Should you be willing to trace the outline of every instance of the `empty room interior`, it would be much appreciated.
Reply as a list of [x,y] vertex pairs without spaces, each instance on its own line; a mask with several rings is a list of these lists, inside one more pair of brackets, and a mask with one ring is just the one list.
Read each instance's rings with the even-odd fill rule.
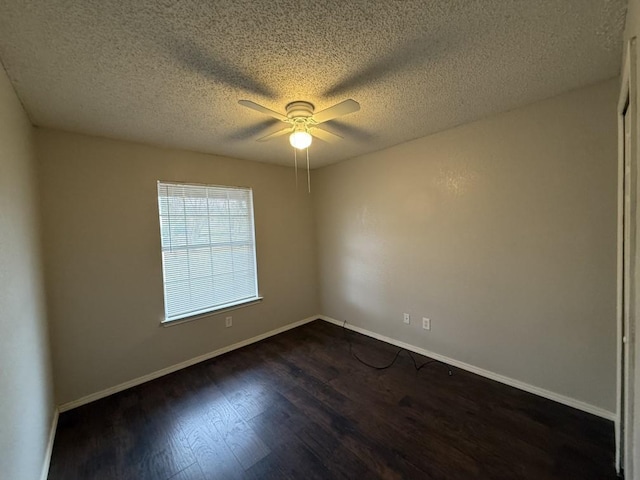
[[9,480],[140,479],[167,480],[250,479],[640,479],[640,339],[636,338],[639,256],[637,231],[640,128],[638,111],[640,0],[353,0],[185,0],[0,0],[0,478]]

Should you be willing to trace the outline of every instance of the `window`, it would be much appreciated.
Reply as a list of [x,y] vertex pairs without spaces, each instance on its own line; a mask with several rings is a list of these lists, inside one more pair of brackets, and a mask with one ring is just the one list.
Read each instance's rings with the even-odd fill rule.
[[252,190],[248,188],[166,183],[158,181],[158,196],[161,238],[165,305],[165,321],[171,321],[223,309],[258,300],[257,276],[254,229]]

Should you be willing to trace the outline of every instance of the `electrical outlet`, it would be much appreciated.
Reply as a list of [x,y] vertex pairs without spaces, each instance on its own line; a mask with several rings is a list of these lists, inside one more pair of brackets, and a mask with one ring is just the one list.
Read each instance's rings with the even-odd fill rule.
[[232,316],[227,316],[225,319],[225,327],[227,328],[232,327]]
[[406,313],[404,313],[403,316],[403,322],[406,324],[410,324],[410,314]]
[[422,320],[423,324],[423,329],[428,330],[430,330],[431,325],[430,323],[430,319],[425,317],[424,316]]

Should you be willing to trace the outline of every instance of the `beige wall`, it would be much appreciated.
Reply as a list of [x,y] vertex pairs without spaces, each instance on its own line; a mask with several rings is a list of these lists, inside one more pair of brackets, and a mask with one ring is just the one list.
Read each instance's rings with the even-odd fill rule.
[[[351,324],[613,412],[615,408],[616,256],[616,188],[617,162],[616,103],[619,80],[613,80],[318,170],[314,178],[322,314]],[[431,317],[432,331],[421,330],[421,317]],[[403,311],[412,314],[412,325],[402,324]]]
[[[37,138],[45,246],[46,272],[52,332],[52,346],[58,403],[63,404],[318,313],[313,222],[310,197],[303,188],[296,192],[293,169],[190,152],[160,149],[141,145],[49,130],[37,129]],[[161,327],[159,323],[163,315],[163,294],[156,184],[160,180],[253,187],[254,196],[259,290],[264,299],[260,304],[170,327]],[[228,329],[223,326],[225,315],[233,315],[234,325]]]
[[0,65],[0,479],[37,479],[41,476],[54,409],[47,330],[45,315],[35,194],[34,154],[32,128],[3,70]]

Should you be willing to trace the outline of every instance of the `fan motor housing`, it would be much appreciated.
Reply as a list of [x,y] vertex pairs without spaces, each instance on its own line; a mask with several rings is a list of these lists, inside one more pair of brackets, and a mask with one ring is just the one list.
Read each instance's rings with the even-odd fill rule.
[[295,101],[290,103],[286,107],[287,117],[291,119],[303,117],[304,118],[312,116],[314,111],[314,105],[308,102],[302,101]]

